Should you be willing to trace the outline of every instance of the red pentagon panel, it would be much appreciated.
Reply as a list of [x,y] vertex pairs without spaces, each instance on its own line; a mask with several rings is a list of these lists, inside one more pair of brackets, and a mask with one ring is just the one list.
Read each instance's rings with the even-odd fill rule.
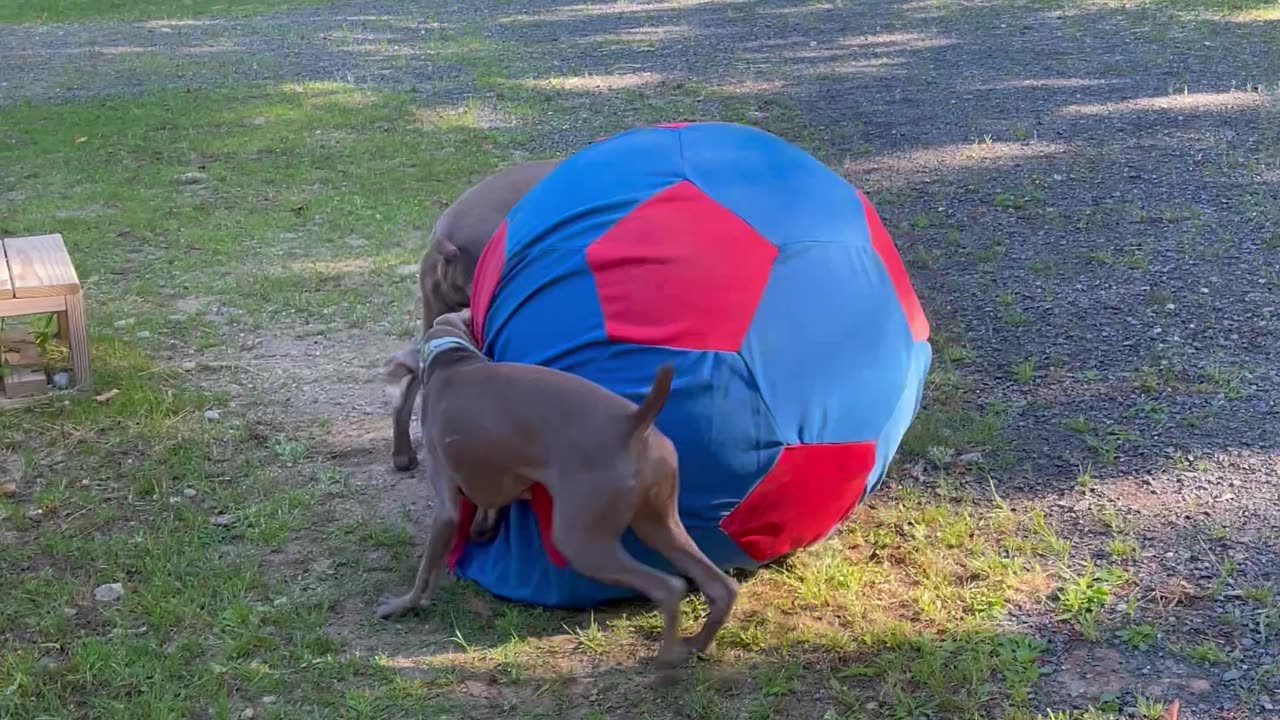
[[586,255],[602,308],[607,336],[613,341],[696,350],[738,351],[766,285],[777,248],[749,225],[685,179],[654,195],[627,214],[587,248]]
[[886,267],[900,304],[905,314],[914,341],[926,340],[929,336],[929,324],[908,275],[904,265],[887,229],[875,209],[863,193],[859,190],[858,195],[862,201],[870,232],[872,246]]
[[470,306],[472,311],[471,320],[471,331],[478,345],[483,346],[484,340],[484,321],[503,269],[506,252],[505,244],[508,222],[504,219],[482,251],[473,274]]
[[784,447],[774,466],[733,510],[721,520],[720,527],[754,560],[762,564],[821,540],[853,510],[863,495],[867,479],[875,463],[875,442],[863,442],[820,444],[803,444]]

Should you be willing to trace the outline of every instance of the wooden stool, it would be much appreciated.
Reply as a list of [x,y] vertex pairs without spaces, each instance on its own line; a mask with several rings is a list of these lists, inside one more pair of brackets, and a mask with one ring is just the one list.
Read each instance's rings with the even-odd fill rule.
[[[83,391],[89,391],[92,385],[81,284],[60,234],[3,239],[0,247],[3,251],[4,267],[0,277],[0,318],[47,313],[56,313],[60,341],[68,346],[73,372],[72,388]],[[31,404],[40,398],[38,394],[25,397],[0,399],[0,408]],[[15,385],[36,385],[35,379],[15,378]]]

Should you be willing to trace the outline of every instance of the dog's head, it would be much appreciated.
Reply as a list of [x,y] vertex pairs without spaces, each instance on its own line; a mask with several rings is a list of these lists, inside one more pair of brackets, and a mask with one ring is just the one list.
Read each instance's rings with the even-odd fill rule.
[[434,320],[445,314],[458,311],[468,306],[470,301],[470,290],[478,257],[473,257],[471,252],[442,237],[436,237],[420,261],[419,281],[424,323],[428,328]]
[[[382,374],[387,384],[386,393],[397,411],[404,402],[411,400],[405,397],[414,379],[422,370],[422,356],[420,347],[414,343],[390,356],[383,365]],[[423,339],[424,342],[446,337],[456,337],[474,347],[476,342],[470,331],[471,319],[471,308],[463,308],[462,310],[446,313],[436,318],[432,326]]]

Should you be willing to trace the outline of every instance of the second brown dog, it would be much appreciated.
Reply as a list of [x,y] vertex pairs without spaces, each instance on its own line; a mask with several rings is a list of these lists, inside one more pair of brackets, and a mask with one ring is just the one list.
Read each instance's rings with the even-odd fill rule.
[[[393,617],[430,602],[457,526],[459,501],[463,494],[480,508],[498,509],[517,500],[539,482],[552,498],[552,541],[574,569],[601,582],[632,588],[652,600],[662,610],[664,633],[657,659],[659,667],[672,667],[684,661],[691,651],[708,653],[737,600],[738,584],[710,561],[689,536],[678,515],[678,457],[673,443],[653,424],[669,393],[674,370],[668,365],[658,369],[653,387],[640,405],[576,375],[541,366],[492,362],[477,350],[469,332],[469,310],[441,316],[424,338],[424,352],[415,347],[393,355],[386,368],[388,379],[406,394],[399,402],[409,403],[420,385],[422,396],[423,470],[436,498],[431,528],[413,587],[406,595],[383,598],[375,612],[380,619]],[[688,589],[685,580],[637,561],[624,549],[620,538],[628,528],[703,591],[710,614],[694,637],[684,640],[679,635],[679,606]]]

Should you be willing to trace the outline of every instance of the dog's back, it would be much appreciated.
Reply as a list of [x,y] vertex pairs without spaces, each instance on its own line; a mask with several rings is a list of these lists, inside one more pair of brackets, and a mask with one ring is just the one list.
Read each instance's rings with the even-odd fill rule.
[[648,433],[670,390],[671,368],[660,369],[653,389],[641,406],[587,379],[551,368],[514,363],[479,363],[450,371],[447,383],[431,390],[429,415],[437,437],[451,438],[447,452],[453,460],[467,462],[498,451],[509,460],[517,458],[524,471],[536,477],[544,467],[612,462],[621,455],[634,456],[633,440],[648,435],[660,435],[659,430]]

